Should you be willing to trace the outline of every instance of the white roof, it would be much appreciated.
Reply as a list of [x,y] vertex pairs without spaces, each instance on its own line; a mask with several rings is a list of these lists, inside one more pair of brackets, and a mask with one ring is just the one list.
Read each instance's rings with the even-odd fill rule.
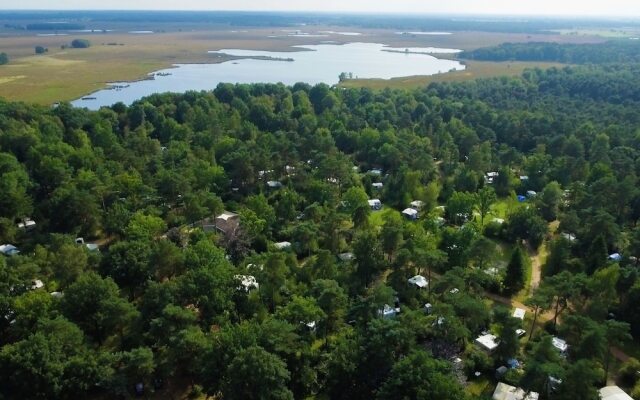
[[226,221],[233,218],[238,217],[238,214],[232,213],[234,212],[225,211],[224,212],[216,217],[216,219],[221,219]]
[[526,393],[523,389],[519,388],[500,382],[497,386],[493,394],[492,400],[539,400],[539,394],[536,392],[532,392]]
[[617,386],[609,386],[601,388],[599,391],[602,400],[632,400],[632,398],[625,392]]
[[408,208],[404,210],[403,210],[402,214],[410,216],[413,216],[418,214],[418,211],[412,208]]
[[37,280],[33,280],[33,285],[31,287],[33,290],[43,288],[41,287],[44,287],[43,281],[35,279]]
[[370,174],[376,175],[380,175],[382,174],[382,170],[380,169],[372,169],[367,172]]
[[486,175],[488,177],[495,177],[499,176],[499,173],[494,171],[490,172],[487,172]]
[[379,182],[375,182],[377,183],[372,183],[372,186],[376,188],[382,188],[384,186],[383,183]]
[[513,313],[513,317],[516,318],[523,320],[526,312],[525,310],[520,308],[516,308]]
[[0,253],[4,254],[5,255],[11,255],[18,254],[19,252],[19,250],[14,245],[10,244],[2,244],[4,245],[0,245]]
[[485,334],[475,339],[475,342],[487,350],[491,351],[495,350],[498,346],[498,339],[495,335],[491,334]]
[[22,228],[31,227],[36,225],[36,222],[31,219],[28,218],[23,221],[17,224],[18,229],[19,228]]
[[390,306],[386,303],[383,308],[379,310],[378,311],[379,315],[383,316],[384,317],[390,317],[394,316],[399,312],[399,308],[394,308]]
[[521,175],[520,178],[520,180],[527,180],[530,178],[526,175]]
[[568,349],[568,345],[565,340],[555,337],[553,337],[552,340],[552,345],[557,349],[562,352],[564,352]]
[[98,245],[94,243],[88,243],[84,246],[90,251],[99,251],[99,245]]
[[275,247],[280,250],[284,249],[289,248],[291,247],[291,243],[286,241],[282,241],[284,242],[279,242],[274,244]]
[[380,200],[378,199],[370,199],[372,200],[368,200],[369,207],[370,206],[374,206],[382,204]]
[[501,218],[493,218],[493,222],[500,224],[504,224],[505,220]]
[[282,187],[282,183],[279,181],[268,181],[266,185],[272,188]]
[[421,288],[427,287],[428,286],[428,282],[426,278],[425,277],[420,275],[417,275],[407,280],[409,283],[417,286]]

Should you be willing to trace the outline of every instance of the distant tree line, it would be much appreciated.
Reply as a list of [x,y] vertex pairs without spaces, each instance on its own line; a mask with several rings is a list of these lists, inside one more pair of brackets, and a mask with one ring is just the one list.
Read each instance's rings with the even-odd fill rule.
[[602,43],[580,44],[565,44],[545,42],[517,43],[505,43],[497,46],[478,49],[461,53],[460,58],[483,61],[536,61],[557,62],[571,64],[601,64],[624,63],[635,63],[640,61],[640,40],[618,39]]

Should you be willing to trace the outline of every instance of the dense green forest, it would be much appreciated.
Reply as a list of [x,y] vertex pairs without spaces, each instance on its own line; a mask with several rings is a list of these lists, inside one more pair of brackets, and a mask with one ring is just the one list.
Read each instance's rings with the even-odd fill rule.
[[557,62],[569,64],[601,64],[624,63],[638,63],[640,59],[640,40],[625,38],[600,43],[588,44],[564,44],[548,42],[504,43],[497,46],[477,49],[461,53],[461,58],[483,61],[536,61]]
[[[479,378],[492,381],[497,367],[519,361],[521,367],[510,369],[501,380],[561,400],[595,400],[613,365],[609,346],[621,347],[640,334],[638,262],[640,255],[640,188],[640,67],[607,66],[526,71],[522,77],[435,84],[411,91],[330,88],[325,85],[221,85],[213,92],[153,95],[128,107],[120,103],[93,113],[64,104],[50,108],[0,101],[0,242],[18,247],[0,260],[0,399],[127,398],[139,390],[149,393],[181,385],[190,387],[191,395],[230,399],[478,399],[470,388]],[[541,284],[528,293],[530,256],[543,246],[547,252]],[[493,298],[513,298],[523,293],[530,317],[524,323]],[[496,335],[500,343],[490,355],[473,342],[485,330]],[[638,362],[632,360],[620,368],[621,385],[634,387]],[[563,355],[553,346],[552,334],[564,338],[570,346]],[[418,220],[406,218],[400,213],[417,200]],[[407,282],[417,274],[428,278],[424,289]],[[383,210],[372,210],[369,199],[381,199]]]

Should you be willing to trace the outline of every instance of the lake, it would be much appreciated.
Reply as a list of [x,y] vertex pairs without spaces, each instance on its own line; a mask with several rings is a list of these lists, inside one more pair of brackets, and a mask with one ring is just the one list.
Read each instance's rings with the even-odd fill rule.
[[373,43],[351,43],[342,45],[330,44],[295,46],[290,52],[279,52],[226,49],[209,52],[213,54],[225,54],[241,58],[235,60],[214,64],[179,64],[172,68],[150,74],[156,79],[133,82],[112,83],[110,88],[95,92],[73,102],[75,106],[96,109],[119,102],[130,104],[134,101],[154,93],[167,92],[184,92],[190,90],[213,90],[220,82],[239,83],[282,83],[292,85],[298,82],[305,82],[313,85],[319,83],[336,84],[341,73],[352,73],[354,78],[366,78],[387,79],[398,77],[435,74],[464,69],[464,65],[454,60],[439,59],[430,54],[458,52],[454,49],[422,48],[409,48],[407,53],[404,48],[395,48]]

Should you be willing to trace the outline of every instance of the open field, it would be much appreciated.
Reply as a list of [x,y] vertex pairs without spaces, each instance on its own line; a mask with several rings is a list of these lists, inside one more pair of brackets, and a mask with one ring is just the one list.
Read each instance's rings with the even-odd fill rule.
[[[451,35],[436,36],[414,35],[400,35],[388,30],[374,30],[358,29],[362,36],[347,36],[334,34],[318,37],[290,36],[280,28],[249,28],[233,30],[218,29],[184,32],[137,34],[116,32],[71,34],[64,36],[37,36],[33,33],[3,37],[0,46],[0,51],[7,53],[12,61],[7,65],[0,67],[0,96],[13,100],[49,104],[60,101],[72,100],[104,87],[107,82],[143,79],[148,73],[179,63],[211,63],[222,62],[227,58],[207,54],[207,51],[228,48],[281,51],[294,51],[291,46],[309,44],[318,44],[326,40],[338,43],[346,43],[354,41],[382,43],[397,47],[441,47],[467,50],[506,42],[549,41],[578,43],[599,41],[603,39],[593,36],[514,34],[475,32],[457,32]],[[519,75],[525,68],[537,66],[546,68],[557,64],[525,63],[501,63],[467,62],[467,70],[427,77],[423,76],[399,78],[388,80],[351,80],[344,86],[353,86],[406,88],[424,85],[434,81],[457,81],[501,75]],[[88,38],[93,44],[89,49],[61,49],[62,45],[69,44],[74,38]],[[313,34],[323,31],[344,31],[346,27],[306,27],[305,32]],[[35,45],[49,48],[47,55],[34,55]]]
[[529,62],[495,62],[465,61],[466,69],[463,71],[456,71],[430,76],[419,76],[395,78],[388,80],[377,79],[355,80],[350,80],[342,83],[341,86],[346,87],[367,87],[372,89],[395,88],[408,88],[428,85],[433,82],[457,82],[471,80],[479,78],[488,78],[502,76],[519,76],[525,69],[537,67],[544,69],[554,67],[562,67],[566,65],[555,63]]

